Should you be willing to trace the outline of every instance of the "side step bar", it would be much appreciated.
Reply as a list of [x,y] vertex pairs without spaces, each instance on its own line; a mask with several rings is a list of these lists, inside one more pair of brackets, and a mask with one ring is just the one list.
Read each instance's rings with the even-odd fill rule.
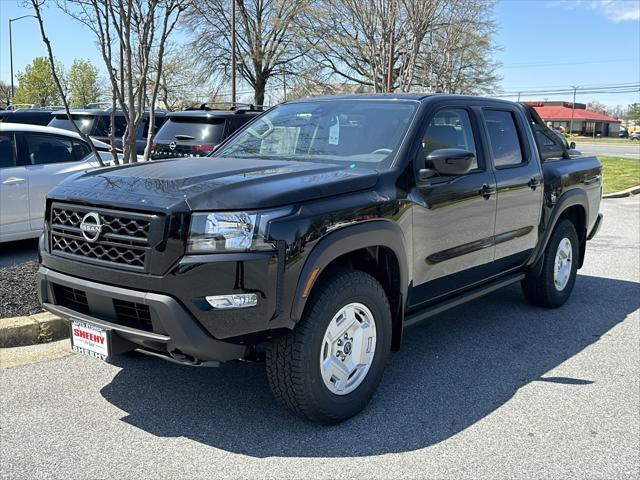
[[450,299],[440,302],[415,312],[406,315],[404,321],[404,326],[410,326],[423,321],[452,308],[473,300],[512,284],[522,280],[526,277],[524,273],[517,273],[499,279],[466,292]]

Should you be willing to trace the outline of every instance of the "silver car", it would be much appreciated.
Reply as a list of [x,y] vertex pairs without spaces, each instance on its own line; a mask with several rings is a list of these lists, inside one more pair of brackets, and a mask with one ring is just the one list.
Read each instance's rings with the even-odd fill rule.
[[[46,193],[54,186],[66,177],[76,172],[99,166],[88,144],[76,133],[61,129],[43,126],[0,122],[0,243],[10,241],[38,237],[43,229]],[[108,161],[111,157],[109,145],[99,141],[92,140],[102,157]]]

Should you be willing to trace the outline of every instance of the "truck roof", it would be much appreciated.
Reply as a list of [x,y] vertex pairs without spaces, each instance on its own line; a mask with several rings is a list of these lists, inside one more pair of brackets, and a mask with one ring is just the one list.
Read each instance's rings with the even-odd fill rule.
[[486,100],[491,102],[509,104],[514,104],[514,102],[507,100],[488,97],[441,93],[367,93],[363,94],[351,94],[341,95],[317,96],[295,99],[285,103],[300,103],[310,101],[352,100],[391,100],[421,101],[436,97],[450,99],[473,100]]

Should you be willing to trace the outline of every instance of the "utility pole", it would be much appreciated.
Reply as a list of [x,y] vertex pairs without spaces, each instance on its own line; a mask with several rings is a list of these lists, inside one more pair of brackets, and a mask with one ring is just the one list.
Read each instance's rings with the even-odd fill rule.
[[14,77],[12,47],[12,22],[25,18],[31,17],[38,18],[33,15],[25,15],[15,18],[9,20],[9,31],[10,53],[10,64],[11,86],[11,102],[13,105],[13,98],[15,93],[14,84]]
[[517,102],[520,102],[521,94],[521,92],[518,92],[517,98]]
[[573,123],[575,111],[576,93],[579,86],[572,86],[573,90],[573,95],[572,112],[569,130],[569,134],[571,135],[572,133]]
[[391,93],[393,89],[393,80],[392,76],[393,70],[393,66],[394,44],[394,32],[391,30],[389,40],[389,56],[388,60],[387,83],[387,92]]
[[236,101],[236,0],[232,0],[232,15],[231,48],[231,84],[231,89],[232,102],[235,103]]

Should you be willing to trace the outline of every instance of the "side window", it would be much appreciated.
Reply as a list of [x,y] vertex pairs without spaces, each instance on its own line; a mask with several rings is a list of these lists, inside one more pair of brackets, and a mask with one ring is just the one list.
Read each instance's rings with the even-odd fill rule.
[[26,134],[27,151],[29,160],[32,165],[37,165],[59,163],[70,162],[74,161],[72,140],[67,138],[43,134]]
[[[468,112],[463,109],[453,108],[451,109],[444,109],[437,112],[429,123],[422,140],[422,146],[425,157],[430,153],[436,150],[446,148],[456,148],[466,150],[476,154],[475,140],[473,134]],[[471,170],[478,169],[477,158],[472,163]]]
[[72,140],[72,156],[74,161],[79,161],[83,159],[91,153],[91,149],[89,145],[84,142],[77,140]]
[[523,160],[522,150],[514,118],[512,113],[508,111],[494,110],[484,110],[484,116],[489,136],[493,160],[496,167],[511,166],[521,164]]
[[[116,115],[114,119],[115,121],[115,125],[114,138],[120,138],[124,136],[127,125],[124,116],[120,116]],[[110,126],[111,122],[110,116],[103,116],[104,132],[106,136],[111,136],[111,130]]]
[[225,136],[229,136],[250,120],[250,118],[246,118],[242,117],[244,118],[232,118],[227,121],[227,130],[225,134]]
[[13,138],[13,134],[9,133],[0,133],[0,168],[8,168],[15,167],[17,163],[16,158]]

